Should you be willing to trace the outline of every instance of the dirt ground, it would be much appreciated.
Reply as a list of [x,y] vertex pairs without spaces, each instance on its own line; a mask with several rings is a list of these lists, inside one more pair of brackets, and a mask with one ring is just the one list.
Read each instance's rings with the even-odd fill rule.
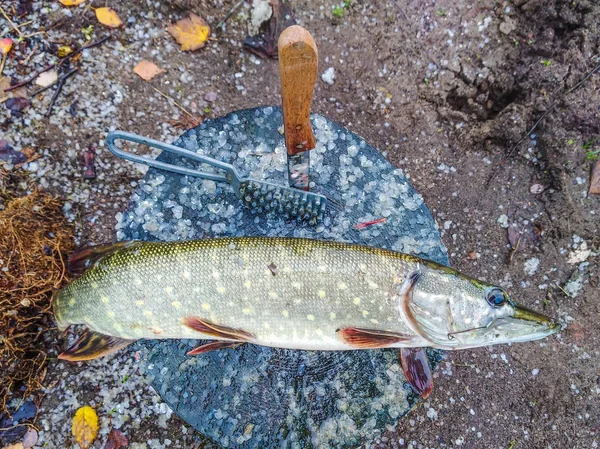
[[[600,63],[600,4],[591,0],[519,0],[494,2],[457,0],[390,2],[352,0],[339,17],[332,15],[333,1],[292,1],[296,21],[312,33],[319,49],[320,74],[332,66],[335,70],[333,85],[318,79],[312,109],[346,126],[377,147],[406,172],[431,209],[441,228],[452,266],[468,274],[507,287],[518,301],[560,319],[566,329],[543,341],[450,353],[436,373],[434,394],[405,419],[394,434],[384,435],[372,447],[431,448],[596,448],[600,443],[600,346],[599,235],[600,197],[588,196],[590,165],[585,153],[598,148],[600,136],[600,71],[569,92]],[[115,241],[115,213],[124,210],[141,171],[111,156],[102,144],[107,130],[122,129],[170,142],[182,132],[168,122],[181,116],[180,110],[150,87],[160,89],[191,112],[216,117],[237,109],[280,103],[276,60],[259,60],[242,49],[250,8],[245,3],[200,51],[182,53],[165,30],[169,23],[194,11],[214,26],[236,2],[174,0],[161,2],[109,0],[92,6],[112,6],[126,24],[111,33],[113,39],[84,53],[81,71],[68,80],[51,117],[43,118],[51,96],[48,91],[32,99],[32,106],[19,118],[0,105],[0,136],[17,150],[32,146],[42,157],[24,168],[34,183],[66,200],[65,214],[76,224],[79,245]],[[68,421],[77,405],[110,403],[93,384],[102,378],[118,383],[124,372],[135,373],[131,354],[85,367],[49,362],[49,387],[40,416],[44,447],[71,447]],[[67,15],[58,3],[45,0],[34,4],[27,19],[42,27],[58,26],[37,40],[37,55],[17,70],[15,61],[8,60],[4,74],[20,80],[37,67],[54,60],[49,54],[71,40],[83,42],[82,28],[95,23],[94,40],[111,32],[96,22],[92,11],[84,7],[72,8]],[[143,417],[121,422],[133,448],[186,447],[201,443],[192,430],[166,412],[151,389],[123,393]],[[132,72],[140,59],[149,59],[167,71],[148,83]],[[83,180],[82,149],[95,144],[97,179]],[[149,407],[161,414],[166,426],[159,426]],[[517,144],[546,112],[533,134]],[[218,94],[213,102],[204,98],[209,91]],[[10,28],[0,17],[0,32]]]

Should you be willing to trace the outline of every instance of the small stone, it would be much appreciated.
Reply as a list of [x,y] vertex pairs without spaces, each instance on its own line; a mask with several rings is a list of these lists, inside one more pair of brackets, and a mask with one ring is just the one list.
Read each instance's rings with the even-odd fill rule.
[[204,100],[205,100],[209,102],[215,102],[218,96],[216,92],[209,92],[204,95]]
[[530,188],[530,193],[535,194],[539,194],[543,192],[545,188],[544,187],[543,185],[539,184],[533,184]]
[[36,430],[32,428],[31,428],[29,429],[28,429],[23,438],[23,439],[22,443],[24,448],[27,449],[33,447],[37,442],[38,438],[38,434]]
[[332,66],[323,73],[321,77],[324,82],[329,85],[333,85],[335,78],[335,70]]
[[539,267],[540,263],[540,259],[534,257],[532,258],[527,260],[524,265],[524,272],[530,276],[533,276],[537,271]]
[[504,228],[508,228],[509,227],[508,222],[508,216],[505,214],[504,214],[499,217],[498,217],[497,221],[500,225],[500,226]]
[[504,22],[501,23],[499,27],[500,31],[504,34],[507,35],[509,34],[516,29],[516,24],[514,20],[509,17],[505,17]]

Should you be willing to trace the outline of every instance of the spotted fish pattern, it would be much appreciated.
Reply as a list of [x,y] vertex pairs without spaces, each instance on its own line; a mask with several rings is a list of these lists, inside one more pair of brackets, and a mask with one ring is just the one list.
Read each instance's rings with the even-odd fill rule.
[[424,354],[415,348],[431,347],[457,349],[542,338],[556,331],[558,326],[549,318],[520,306],[503,289],[469,277],[442,265],[416,257],[388,250],[346,243],[296,238],[232,237],[178,242],[124,242],[87,249],[70,257],[74,272],[84,274],[55,294],[53,308],[58,327],[64,329],[72,324],[85,324],[89,330],[59,357],[68,360],[85,360],[113,352],[138,339],[207,339],[215,341],[190,352],[194,355],[216,349],[233,348],[246,343],[282,348],[310,350],[347,350],[401,347],[405,373],[417,391],[431,391],[430,375]]

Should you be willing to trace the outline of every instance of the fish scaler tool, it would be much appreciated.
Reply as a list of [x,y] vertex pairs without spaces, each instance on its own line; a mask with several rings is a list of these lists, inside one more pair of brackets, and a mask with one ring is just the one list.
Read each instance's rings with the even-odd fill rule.
[[[327,200],[324,196],[314,193],[295,189],[260,180],[242,177],[233,165],[179,147],[131,133],[122,131],[111,131],[106,138],[106,143],[110,151],[117,156],[127,160],[178,174],[231,184],[235,193],[245,206],[255,213],[276,213],[289,219],[293,218],[299,221],[316,222],[321,220]],[[160,161],[119,149],[115,143],[117,139],[142,144],[174,154],[196,162],[203,163],[224,171],[225,174],[211,173]]]

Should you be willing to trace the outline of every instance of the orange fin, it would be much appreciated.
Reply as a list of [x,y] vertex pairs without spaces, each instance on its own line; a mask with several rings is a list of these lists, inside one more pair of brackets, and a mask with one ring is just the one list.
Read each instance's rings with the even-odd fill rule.
[[70,272],[75,275],[80,275],[96,263],[108,255],[127,247],[134,243],[133,241],[124,241],[110,244],[93,246],[83,248],[71,254],[68,259],[68,267]]
[[123,348],[137,340],[132,340],[109,336],[95,332],[86,329],[81,335],[77,341],[65,351],[58,356],[59,360],[80,361],[89,360],[104,356],[115,352]]
[[365,349],[374,348],[382,348],[389,347],[397,343],[410,341],[413,337],[407,334],[384,331],[380,330],[348,327],[337,331],[341,339],[343,340],[348,344],[357,348]]
[[197,317],[190,316],[183,319],[183,324],[188,327],[203,334],[221,339],[240,341],[246,342],[254,339],[253,335],[243,330],[228,327],[215,324]]
[[245,342],[229,341],[215,341],[208,343],[204,344],[197,347],[188,352],[187,355],[197,355],[205,353],[211,351],[221,349],[231,348],[232,349],[236,348],[241,345],[246,344]]
[[414,391],[425,399],[429,396],[433,389],[433,379],[425,349],[421,348],[401,348],[400,353],[401,363],[404,374]]

